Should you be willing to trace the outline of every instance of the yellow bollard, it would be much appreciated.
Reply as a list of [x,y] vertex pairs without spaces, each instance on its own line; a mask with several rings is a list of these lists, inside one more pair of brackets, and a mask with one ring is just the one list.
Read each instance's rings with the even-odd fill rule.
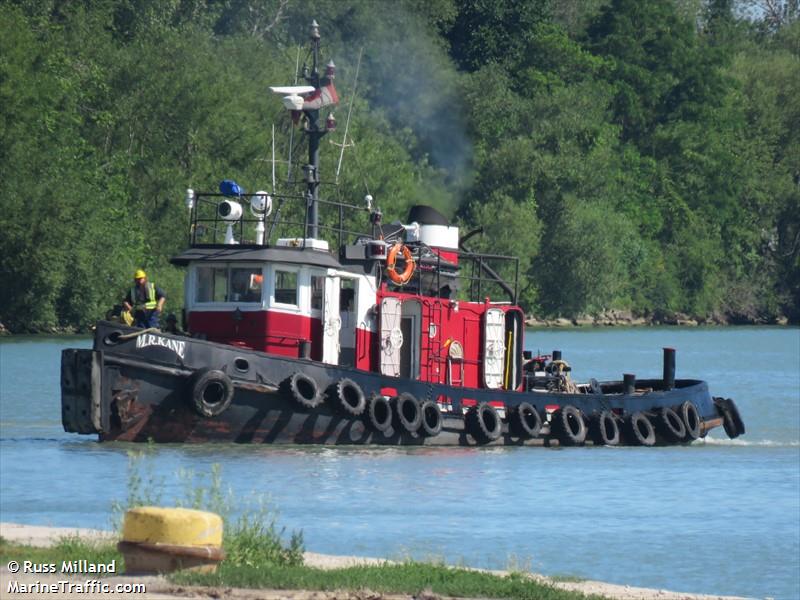
[[213,572],[224,557],[222,546],[223,523],[220,517],[214,513],[180,508],[138,507],[127,511],[124,518],[122,540],[118,544],[118,548],[125,558],[125,569],[128,574],[165,573],[186,569],[204,572]]

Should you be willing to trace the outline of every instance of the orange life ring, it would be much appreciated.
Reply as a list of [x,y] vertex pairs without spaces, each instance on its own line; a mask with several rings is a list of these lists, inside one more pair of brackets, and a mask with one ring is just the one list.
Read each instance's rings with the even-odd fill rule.
[[[408,283],[412,277],[415,267],[415,262],[409,248],[403,244],[398,242],[388,252],[386,269],[388,277],[396,284],[401,285]],[[402,273],[398,273],[395,268],[397,256],[401,251],[405,262],[405,267]]]

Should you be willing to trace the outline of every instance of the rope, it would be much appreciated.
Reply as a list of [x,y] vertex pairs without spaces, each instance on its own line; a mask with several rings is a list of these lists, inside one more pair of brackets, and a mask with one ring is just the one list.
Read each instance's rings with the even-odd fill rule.
[[139,336],[147,333],[151,333],[156,332],[161,333],[161,330],[158,328],[149,328],[138,331],[132,332],[127,334],[121,335],[116,339],[119,341],[125,341]]

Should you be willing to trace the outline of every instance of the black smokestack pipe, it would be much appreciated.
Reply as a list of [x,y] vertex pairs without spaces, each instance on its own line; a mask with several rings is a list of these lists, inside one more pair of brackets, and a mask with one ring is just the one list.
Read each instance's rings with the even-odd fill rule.
[[552,355],[552,360],[554,361],[561,360],[562,358],[562,352],[559,350],[553,350]]
[[674,348],[665,348],[663,350],[663,379],[664,389],[669,390],[673,389],[675,385],[675,375],[676,361],[675,356],[676,352]]
[[628,395],[632,395],[634,393],[635,389],[636,378],[635,374],[623,374],[624,390],[624,394]]

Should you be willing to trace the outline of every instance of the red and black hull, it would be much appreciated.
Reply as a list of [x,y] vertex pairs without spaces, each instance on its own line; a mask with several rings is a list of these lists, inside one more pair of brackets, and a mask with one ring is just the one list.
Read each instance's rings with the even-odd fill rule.
[[[100,441],[215,442],[296,444],[395,445],[550,445],[564,442],[548,421],[558,408],[571,405],[589,421],[603,411],[611,411],[623,423],[627,415],[638,413],[653,415],[665,407],[676,408],[688,402],[696,407],[702,434],[723,423],[723,415],[703,380],[676,380],[673,389],[660,389],[662,380],[639,380],[637,394],[624,394],[621,382],[600,383],[603,393],[524,392],[466,388],[384,376],[380,374],[303,359],[276,356],[238,347],[167,334],[138,334],[137,330],[107,322],[98,322],[93,350],[65,350],[62,357],[62,415],[65,431],[99,435]],[[299,405],[286,386],[286,380],[298,371],[315,382],[324,398],[345,378],[357,384],[367,398],[381,396],[388,398],[405,392],[420,401],[435,401],[441,412],[441,429],[434,435],[407,431],[396,423],[379,432],[365,415],[351,416],[327,398],[311,409]],[[197,373],[210,367],[225,374],[232,384],[232,401],[216,416],[202,416],[191,400]],[[483,403],[492,406],[500,417],[497,436],[489,440],[472,427],[465,413]],[[508,415],[525,401],[543,416],[543,424],[535,437],[522,434],[508,423]],[[636,443],[622,428],[619,443]]]

